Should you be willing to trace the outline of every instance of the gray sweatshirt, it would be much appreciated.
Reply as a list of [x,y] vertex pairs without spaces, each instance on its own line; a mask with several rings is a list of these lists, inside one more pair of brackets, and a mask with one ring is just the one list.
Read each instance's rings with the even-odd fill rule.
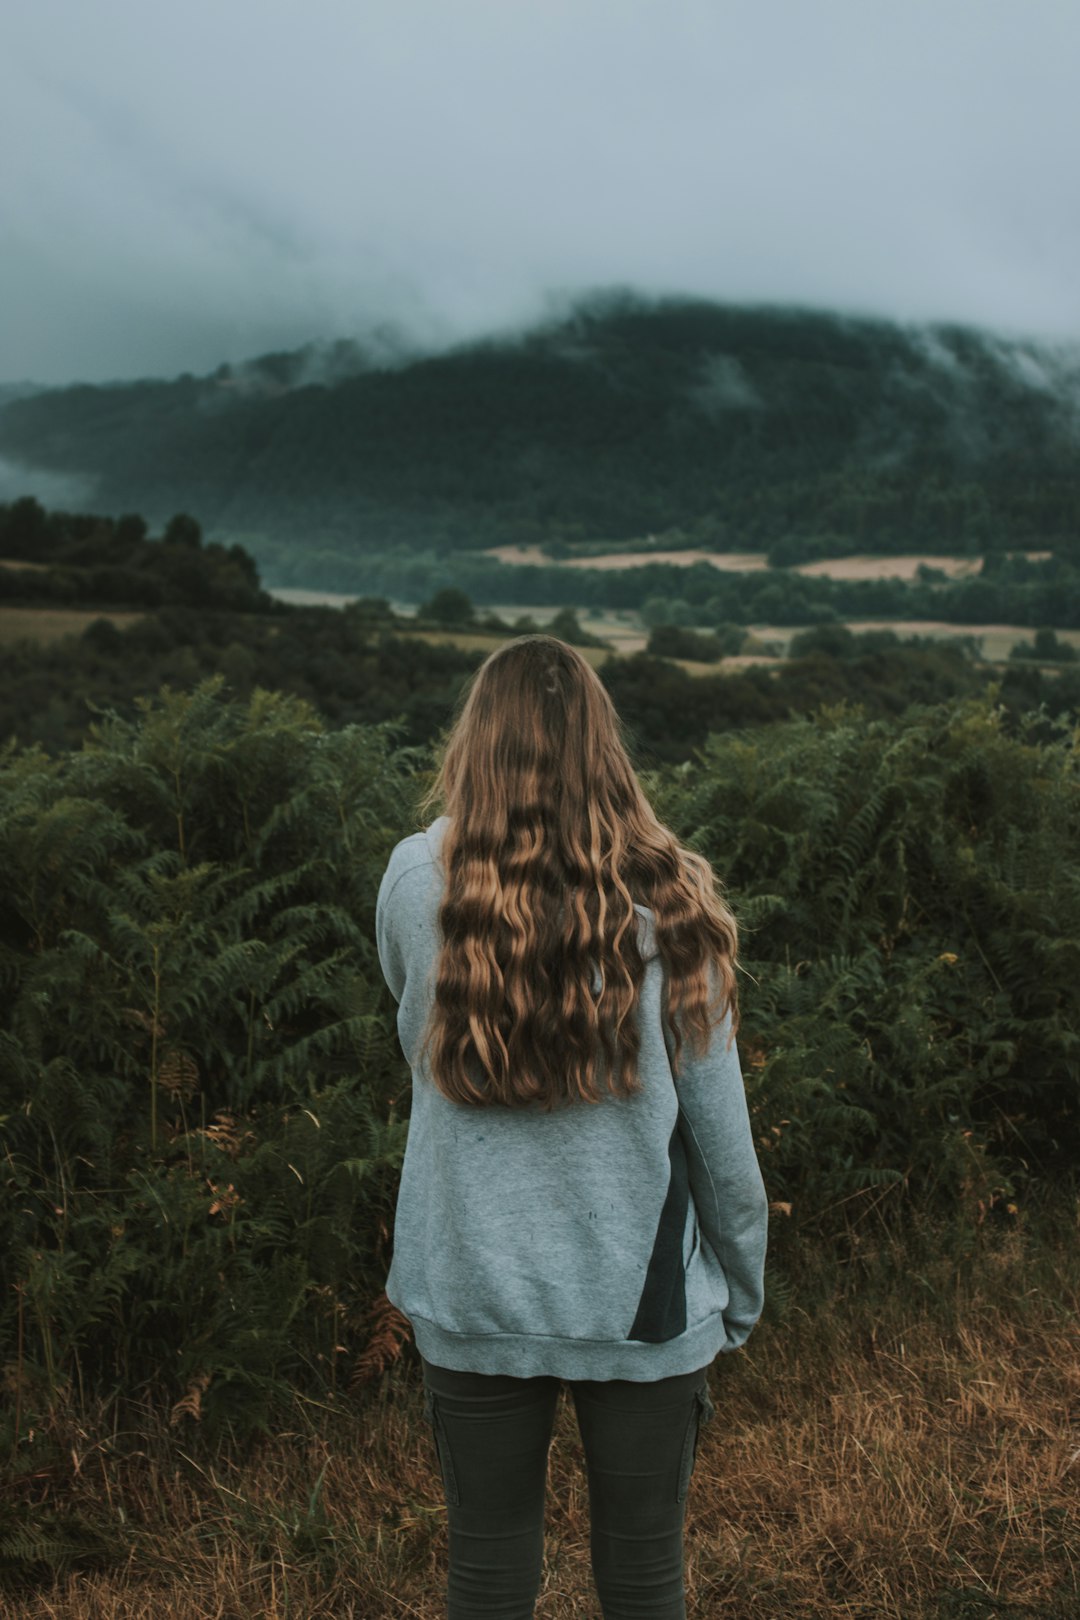
[[384,975],[396,1002],[399,1039],[413,1076],[411,1115],[397,1208],[387,1296],[412,1324],[417,1347],[427,1361],[452,1369],[492,1374],[648,1381],[695,1370],[745,1342],[762,1310],[768,1202],[755,1152],[737,1048],[727,1045],[731,1017],[715,1028],[707,1056],[694,1059],[684,1044],[679,1080],[674,1081],[661,1013],[662,968],[650,909],[636,907],[645,970],[639,1000],[641,1094],[542,1112],[538,1108],[476,1107],[453,1103],[439,1092],[417,1060],[433,993],[444,875],[438,856],[445,816],[396,845],[380,885],[376,916],[378,952]]

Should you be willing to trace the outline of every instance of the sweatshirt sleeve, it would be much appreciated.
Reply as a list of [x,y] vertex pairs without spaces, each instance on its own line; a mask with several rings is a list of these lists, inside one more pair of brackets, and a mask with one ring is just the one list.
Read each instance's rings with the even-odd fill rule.
[[745,1342],[762,1312],[764,1300],[764,1266],[767,1243],[768,1199],[753,1142],[752,1129],[736,1043],[729,1043],[731,1012],[713,1030],[708,1052],[700,1058],[691,1054],[684,1043],[676,1085],[688,1161],[688,1175],[702,1233],[721,1261],[729,1285],[729,1300],[724,1316],[728,1336],[722,1350],[731,1351]]
[[376,940],[378,955],[384,978],[396,1002],[400,1003],[405,986],[406,970],[399,934],[394,927],[394,913],[390,903],[393,892],[404,871],[398,852],[399,846],[392,852],[379,888],[376,907]]

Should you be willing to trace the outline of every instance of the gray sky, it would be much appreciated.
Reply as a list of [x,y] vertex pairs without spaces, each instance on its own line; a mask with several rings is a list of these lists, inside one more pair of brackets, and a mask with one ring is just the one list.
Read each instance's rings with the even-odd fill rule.
[[578,291],[607,284],[991,326],[1005,333],[1080,338],[1080,3],[1074,0],[189,0],[169,7],[142,0],[9,0],[0,30],[0,381],[168,375],[392,322],[429,345],[538,318]]

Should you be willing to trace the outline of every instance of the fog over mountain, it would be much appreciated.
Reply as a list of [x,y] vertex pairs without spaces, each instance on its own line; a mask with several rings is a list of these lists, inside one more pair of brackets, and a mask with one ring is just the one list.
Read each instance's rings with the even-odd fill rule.
[[[394,330],[425,351],[560,313],[585,288],[608,285],[745,302],[786,302],[911,321],[949,320],[1062,339],[1080,334],[1080,213],[1072,205],[1080,110],[1076,94],[1080,9],[1052,0],[910,0],[902,7],[831,0],[549,0],[542,6],[310,0],[303,8],[275,0],[192,1],[180,10],[109,0],[87,7],[46,0],[9,11],[0,63],[1,384],[200,374],[254,354]],[[707,384],[717,398],[738,382],[714,374]]]
[[244,540],[280,582],[344,577],[339,558],[382,551],[635,540],[649,534],[729,550],[763,548],[782,562],[870,550],[980,553],[1015,546],[1076,553],[1080,482],[1080,352],[957,326],[904,324],[793,308],[642,299],[610,292],[585,299],[562,321],[425,356],[390,343],[315,345],[171,380],[54,389],[10,402],[0,413],[0,489],[114,514],[137,511],[156,524],[186,510],[219,538]]

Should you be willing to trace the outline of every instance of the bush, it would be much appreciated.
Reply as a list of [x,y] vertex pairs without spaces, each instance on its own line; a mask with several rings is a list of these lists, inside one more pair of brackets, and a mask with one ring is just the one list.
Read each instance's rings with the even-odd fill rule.
[[1069,643],[1059,638],[1052,628],[1040,628],[1036,633],[1033,642],[1017,642],[1011,649],[1008,656],[1010,660],[1034,660],[1046,662],[1066,662],[1071,663],[1077,661],[1077,650]]
[[598,647],[605,645],[602,639],[583,629],[578,620],[577,614],[572,608],[561,608],[547,626],[547,633],[571,645]]
[[[132,720],[105,717],[81,752],[56,758],[10,747],[0,759],[0,974],[0,1113],[5,1169],[0,1188],[0,1357],[20,1397],[0,1422],[0,1444],[20,1455],[15,1429],[114,1392],[200,1405],[204,1427],[265,1428],[292,1390],[334,1389],[361,1363],[371,1305],[384,1286],[397,1176],[404,1150],[409,1079],[374,947],[374,898],[391,846],[414,826],[411,809],[431,767],[428,752],[395,747],[393,724],[326,729],[304,702],[264,692],[230,703],[216,680],[183,697],[166,689]],[[797,1255],[799,1234],[842,1246],[864,1213],[902,1232],[916,1208],[950,1220],[955,1230],[1021,1218],[1033,1183],[1073,1176],[1080,1148],[1080,828],[1074,724],[1033,715],[1011,736],[995,701],[979,697],[876,720],[843,704],[766,729],[711,736],[693,760],[642,774],[659,816],[710,859],[730,895],[742,934],[741,1053],[754,1131],[770,1196],[792,1206],[780,1240]],[[670,667],[643,658],[641,676],[652,687]]]
[[384,1281],[385,1237],[403,1145],[402,1068],[374,946],[374,898],[387,855],[408,820],[410,755],[392,752],[390,727],[354,727],[328,734],[303,702],[258,692],[247,704],[227,704],[216,681],[185,697],[166,692],[134,722],[105,719],[82,752],[49,762],[38,751],[9,752],[0,775],[0,862],[8,875],[0,907],[6,1009],[0,1027],[0,1101],[7,1169],[0,1200],[1,1355],[60,1402],[74,1382],[88,1395],[116,1383],[172,1400],[199,1387],[206,1422],[258,1428],[288,1382],[335,1381],[339,1344],[360,1351],[366,1309]]
[[456,587],[445,587],[418,608],[418,617],[450,625],[468,624],[475,618],[474,605],[466,593]]
[[646,649],[647,653],[658,657],[691,660],[712,663],[716,662],[723,656],[720,639],[715,635],[693,631],[673,624],[659,624],[652,629]]

